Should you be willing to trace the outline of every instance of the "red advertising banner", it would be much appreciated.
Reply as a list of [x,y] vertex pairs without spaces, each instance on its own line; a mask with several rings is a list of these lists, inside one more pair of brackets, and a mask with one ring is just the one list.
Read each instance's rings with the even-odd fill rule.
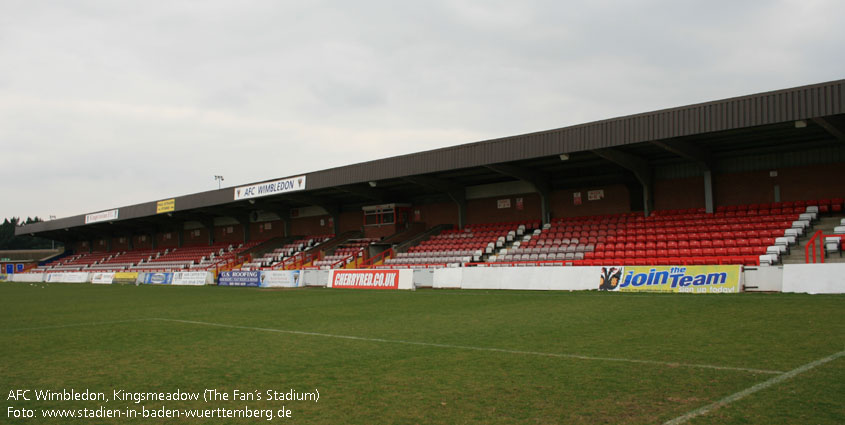
[[398,289],[399,281],[399,270],[352,270],[346,271],[338,270],[333,272],[332,287],[337,288],[362,289]]

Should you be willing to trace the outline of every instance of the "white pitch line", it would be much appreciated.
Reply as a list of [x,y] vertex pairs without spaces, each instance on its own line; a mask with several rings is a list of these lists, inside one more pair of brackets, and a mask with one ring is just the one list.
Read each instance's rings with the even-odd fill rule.
[[594,361],[609,361],[666,366],[736,371],[764,374],[782,374],[782,371],[701,364],[694,364],[633,359],[586,356],[582,355],[513,350],[499,348],[456,345],[376,338],[330,334],[313,332],[243,326],[198,321],[162,318],[154,318],[150,320],[157,320],[218,327],[279,333],[312,336],[372,342],[423,346],[444,348],[506,353],[561,358],[567,358]]
[[55,329],[75,327],[90,326],[125,323],[154,320],[156,319],[144,318],[137,319],[132,319],[111,321],[91,322],[59,325],[36,327],[3,329],[0,331],[7,332],[19,331],[40,330]]
[[685,423],[691,419],[705,414],[739,400],[747,396],[785,381],[805,372],[841,357],[845,356],[845,351],[841,351],[827,357],[814,361],[760,383],[746,389],[730,395],[720,400],[687,413],[664,423],[664,425],[677,425]]

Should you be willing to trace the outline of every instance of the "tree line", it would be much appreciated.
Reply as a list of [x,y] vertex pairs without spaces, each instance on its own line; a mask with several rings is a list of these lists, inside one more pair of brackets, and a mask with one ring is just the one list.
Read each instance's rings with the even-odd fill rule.
[[48,239],[26,235],[15,236],[15,228],[23,224],[29,224],[44,221],[37,217],[28,218],[24,221],[16,216],[11,218],[6,218],[0,226],[0,250],[46,249],[52,248],[52,241]]

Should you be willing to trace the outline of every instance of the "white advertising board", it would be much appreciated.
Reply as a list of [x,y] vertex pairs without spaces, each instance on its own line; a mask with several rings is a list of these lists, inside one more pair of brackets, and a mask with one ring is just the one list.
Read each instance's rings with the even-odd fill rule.
[[97,272],[91,274],[91,283],[96,284],[109,284],[113,283],[114,278],[115,274],[114,272]]
[[262,271],[260,279],[260,287],[298,287],[300,282],[300,271],[284,270],[279,270],[277,271]]
[[67,272],[63,273],[47,273],[44,282],[59,283],[87,283],[89,278],[89,273],[77,272]]
[[171,283],[173,285],[180,285],[201,286],[206,284],[208,280],[209,272],[201,271],[203,272],[177,272],[173,273],[173,277]]
[[329,271],[327,270],[301,270],[299,280],[301,286],[312,286],[325,287],[328,285]]
[[45,275],[40,273],[24,273],[22,274],[16,274],[8,275],[9,279],[13,282],[30,282],[28,283],[37,282],[43,282]]
[[112,210],[95,213],[85,215],[85,224],[98,223],[96,222],[112,221],[118,219],[118,209],[114,209]]

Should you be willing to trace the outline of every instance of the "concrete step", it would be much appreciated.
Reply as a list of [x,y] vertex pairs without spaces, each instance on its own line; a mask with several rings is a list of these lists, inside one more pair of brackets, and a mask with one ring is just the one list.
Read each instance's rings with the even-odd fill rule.
[[[833,228],[840,225],[840,221],[845,215],[832,215],[822,217],[814,223],[812,228],[807,231],[803,237],[799,240],[797,245],[790,247],[791,251],[789,255],[783,256],[781,258],[783,264],[802,264],[806,263],[805,250],[807,243],[814,233],[820,230],[825,234],[833,234]],[[825,263],[845,263],[845,257],[835,254],[830,256],[825,255]],[[816,256],[818,260],[820,254],[817,250]]]

